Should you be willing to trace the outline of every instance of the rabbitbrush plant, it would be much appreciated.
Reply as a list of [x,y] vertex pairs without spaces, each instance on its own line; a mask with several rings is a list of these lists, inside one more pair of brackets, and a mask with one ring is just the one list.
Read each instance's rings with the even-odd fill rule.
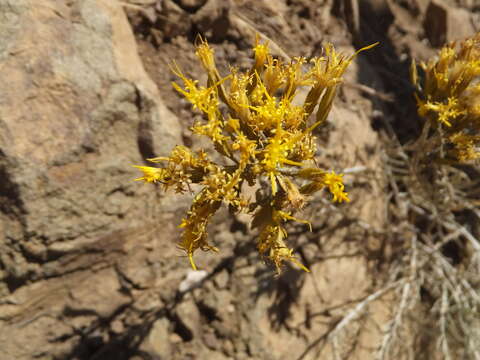
[[[413,61],[411,69],[411,76],[414,87],[418,113],[423,126],[421,133],[413,143],[395,147],[386,164],[386,171],[390,176],[394,211],[389,216],[391,226],[386,236],[392,244],[401,239],[404,245],[396,253],[388,270],[387,288],[395,289],[398,295],[390,322],[384,327],[386,331],[377,354],[377,359],[422,358],[465,359],[480,359],[480,294],[478,289],[480,266],[480,187],[478,161],[480,154],[480,33],[461,42],[447,44],[439,52],[437,57],[418,66]],[[425,311],[423,316],[418,316],[421,309]]]
[[[331,43],[325,46],[325,55],[308,60],[299,56],[286,64],[269,54],[268,43],[260,44],[258,38],[253,49],[254,63],[250,70],[243,73],[234,67],[226,77],[221,76],[215,64],[214,52],[207,42],[199,38],[195,52],[209,78],[206,86],[199,85],[197,80],[187,78],[175,63],[172,70],[184,84],[173,83],[174,88],[190,102],[203,116],[203,120],[193,124],[191,132],[208,138],[224,160],[221,164],[211,159],[205,150],[194,151],[187,147],[179,145],[174,148],[169,156],[147,159],[153,163],[160,163],[163,167],[137,166],[144,174],[138,180],[161,184],[166,190],[172,188],[178,193],[189,191],[193,183],[202,186],[196,194],[190,208],[180,225],[183,231],[179,245],[189,257],[192,267],[197,269],[192,257],[197,249],[218,251],[208,240],[207,230],[208,222],[223,203],[234,213],[242,212],[252,215],[252,228],[259,228],[257,246],[259,253],[273,262],[278,270],[284,260],[292,262],[304,270],[309,270],[300,263],[286,243],[287,232],[284,223],[291,220],[307,224],[310,222],[295,217],[294,213],[304,207],[311,195],[325,188],[330,192],[334,202],[349,202],[348,193],[344,191],[342,175],[316,166],[315,157],[317,148],[314,130],[325,123],[346,68],[358,53],[373,46],[366,47],[351,56],[345,56],[336,52]],[[300,87],[308,87],[309,91],[302,105],[297,105],[294,101]],[[244,196],[245,187],[260,186],[255,201]]]

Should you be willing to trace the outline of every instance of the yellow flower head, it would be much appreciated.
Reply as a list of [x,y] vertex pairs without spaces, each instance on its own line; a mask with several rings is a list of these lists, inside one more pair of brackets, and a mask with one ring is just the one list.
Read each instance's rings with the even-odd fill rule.
[[215,61],[214,56],[214,52],[213,50],[208,44],[205,40],[198,36],[197,41],[197,47],[196,54],[204,68],[207,72],[215,71],[216,69]]
[[335,174],[333,171],[324,175],[323,183],[328,186],[329,190],[333,195],[333,201],[342,202],[344,201],[349,202],[348,193],[344,192],[343,174]]
[[[200,86],[197,80],[187,78],[177,66],[172,71],[183,81],[183,86],[173,83],[174,88],[192,104],[193,109],[199,110],[203,118],[191,127],[194,134],[207,137],[223,161],[212,161],[203,150],[195,152],[184,146],[176,146],[168,157],[160,157],[149,160],[164,164],[164,168],[138,167],[145,175],[137,180],[149,182],[161,182],[166,189],[172,187],[178,192],[187,191],[193,183],[201,187],[181,224],[183,232],[179,245],[187,254],[194,269],[193,255],[196,250],[217,250],[208,240],[207,229],[210,219],[223,203],[232,211],[252,214],[252,227],[259,229],[257,246],[260,254],[274,263],[278,270],[285,259],[308,271],[296,258],[292,250],[286,244],[287,232],[283,224],[289,220],[311,225],[308,221],[298,219],[293,213],[306,205],[307,197],[324,188],[330,191],[335,202],[349,201],[340,175],[317,168],[313,160],[317,145],[312,131],[324,122],[330,110],[338,86],[347,67],[356,54],[349,57],[337,53],[331,44],[326,45],[325,54],[308,62],[302,56],[284,64],[269,54],[268,44],[261,44],[258,37],[254,49],[254,65],[244,73],[232,67],[228,76],[221,77],[215,63],[213,50],[204,39],[198,38],[196,54],[208,76],[207,86]],[[270,185],[257,192],[254,201],[243,194],[245,188],[266,182]],[[303,106],[294,101],[300,86],[309,86],[310,90]],[[310,181],[302,186],[295,184],[306,180]],[[308,118],[315,113],[315,121]]]
[[257,34],[256,39],[256,44],[254,48],[253,49],[255,61],[254,70],[258,72],[258,73],[262,72],[266,61],[269,55],[269,52],[268,43],[261,44],[259,40],[259,36]]

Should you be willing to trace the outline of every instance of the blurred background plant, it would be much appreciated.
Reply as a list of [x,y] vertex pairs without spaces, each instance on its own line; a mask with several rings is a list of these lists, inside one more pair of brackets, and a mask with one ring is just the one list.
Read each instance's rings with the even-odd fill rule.
[[[389,215],[393,225],[389,232],[390,239],[398,244],[400,235],[403,239],[392,256],[393,260],[388,269],[387,287],[393,284],[398,296],[398,302],[378,353],[380,359],[395,359],[417,347],[420,354],[437,354],[446,359],[480,359],[480,299],[478,275],[480,271],[480,179],[480,172],[478,167],[480,130],[480,34],[460,42],[447,44],[438,53],[437,57],[419,66],[412,62],[411,75],[419,115],[423,124],[419,137],[412,142],[402,145],[397,141],[392,142],[386,156],[387,171],[392,198]],[[422,320],[413,314],[423,308],[427,315]]]

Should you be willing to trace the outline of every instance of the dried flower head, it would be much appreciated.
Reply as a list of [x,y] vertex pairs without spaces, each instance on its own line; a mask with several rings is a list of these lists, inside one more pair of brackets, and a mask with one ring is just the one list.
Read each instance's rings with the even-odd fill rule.
[[474,36],[458,44],[454,42],[447,45],[439,51],[438,59],[419,64],[424,73],[423,79],[418,75],[416,64],[412,63],[411,73],[412,81],[418,90],[416,95],[419,115],[427,119],[428,127],[425,131],[425,137],[431,128],[438,133],[436,158],[443,160],[447,160],[461,163],[480,158],[480,132],[480,32]]
[[[375,45],[367,47],[348,57],[336,52],[331,44],[326,45],[324,56],[312,59],[309,63],[305,58],[297,58],[286,64],[270,55],[267,43],[259,44],[258,37],[254,49],[254,64],[248,72],[241,72],[233,68],[228,76],[222,78],[216,68],[213,51],[206,42],[199,37],[196,54],[208,76],[207,87],[200,86],[197,81],[187,78],[176,65],[172,71],[183,81],[183,86],[173,83],[174,88],[190,102],[203,116],[203,122],[193,124],[191,129],[194,133],[208,137],[213,144],[216,151],[225,158],[225,164],[218,164],[208,157],[205,151],[194,152],[183,146],[176,146],[169,157],[160,157],[148,160],[164,164],[162,168],[138,166],[144,175],[137,180],[163,184],[165,190],[173,186],[177,192],[186,191],[192,183],[204,186],[195,197],[191,206],[180,226],[183,230],[180,246],[187,254],[194,269],[193,254],[197,249],[218,251],[208,242],[207,226],[210,219],[223,203],[228,205],[230,210],[252,214],[252,227],[260,229],[257,245],[260,254],[272,261],[279,271],[282,261],[287,260],[308,271],[297,259],[285,242],[287,235],[284,223],[291,220],[307,224],[310,222],[298,219],[291,214],[303,207],[307,201],[307,197],[324,188],[329,190],[337,202],[349,201],[348,195],[344,190],[342,175],[316,168],[313,160],[317,148],[313,130],[325,122],[344,72],[357,53]],[[254,202],[242,194],[242,187],[263,184],[263,192],[259,192]],[[311,87],[303,105],[296,105],[293,101],[300,86]],[[309,120],[311,114],[315,114],[315,120]],[[303,182],[298,186],[294,180]]]

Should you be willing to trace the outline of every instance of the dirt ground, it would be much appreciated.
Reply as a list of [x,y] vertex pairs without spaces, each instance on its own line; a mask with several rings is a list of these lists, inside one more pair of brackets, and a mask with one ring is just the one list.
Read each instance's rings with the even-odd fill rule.
[[[25,274],[17,275],[2,259],[0,269],[5,286],[0,289],[0,342],[7,350],[0,349],[0,360],[21,359],[128,359],[133,360],[182,359],[364,359],[387,358],[438,359],[431,334],[404,334],[414,355],[403,353],[382,357],[377,353],[399,298],[382,288],[394,276],[388,269],[405,246],[402,237],[385,236],[392,224],[391,190],[385,170],[385,155],[393,144],[407,144],[420,134],[422,123],[416,111],[409,75],[411,60],[428,61],[446,41],[461,39],[480,31],[480,2],[472,0],[122,0],[120,4],[127,17],[146,75],[153,81],[166,108],[164,116],[178,119],[179,131],[166,132],[154,144],[140,137],[131,139],[136,155],[122,157],[122,161],[139,161],[144,157],[161,156],[162,143],[181,143],[196,148],[206,146],[202,139],[192,135],[189,129],[198,114],[170,85],[177,78],[169,69],[174,61],[187,76],[205,83],[207,79],[194,53],[197,34],[203,36],[212,45],[220,72],[226,73],[231,65],[245,71],[252,65],[252,46],[256,35],[268,42],[274,55],[287,60],[296,56],[312,57],[322,55],[322,47],[327,41],[346,54],[378,41],[377,47],[361,53],[350,66],[326,126],[318,131],[319,150],[318,161],[323,167],[346,173],[345,182],[352,202],[333,206],[323,194],[315,198],[300,216],[312,222],[313,232],[303,225],[290,225],[290,244],[312,272],[307,274],[289,265],[277,277],[273,266],[261,260],[255,248],[255,233],[243,216],[232,216],[223,208],[214,218],[209,232],[221,254],[203,253],[196,258],[202,272],[194,273],[174,245],[179,233],[177,226],[192,197],[163,195],[158,187],[136,184],[100,191],[121,194],[111,205],[120,210],[91,234],[83,230],[69,240],[81,239],[79,247],[47,251],[46,258],[37,259],[23,249],[17,264],[34,263]],[[134,104],[141,117],[150,115],[149,102],[139,95],[138,89],[119,96],[121,104]],[[8,200],[0,208],[8,222],[23,229],[24,224],[13,215],[18,203]],[[412,310],[412,317],[428,323],[429,295],[422,294],[425,301]],[[15,199],[17,187],[8,183],[0,193],[0,200]],[[131,127],[119,128],[118,152],[122,149]],[[136,172],[111,172],[123,182],[131,181]],[[62,222],[85,222],[72,212]],[[123,116],[123,107],[117,114],[114,104],[104,112]],[[65,160],[74,175],[85,171],[84,164],[77,170]],[[80,148],[86,159],[97,151]],[[116,143],[107,135],[98,142]],[[85,191],[95,193],[96,187],[92,182]],[[58,177],[70,176],[61,168]],[[117,151],[106,154],[115,160]],[[140,202],[149,204],[144,211]],[[88,207],[77,211],[89,213]]]

